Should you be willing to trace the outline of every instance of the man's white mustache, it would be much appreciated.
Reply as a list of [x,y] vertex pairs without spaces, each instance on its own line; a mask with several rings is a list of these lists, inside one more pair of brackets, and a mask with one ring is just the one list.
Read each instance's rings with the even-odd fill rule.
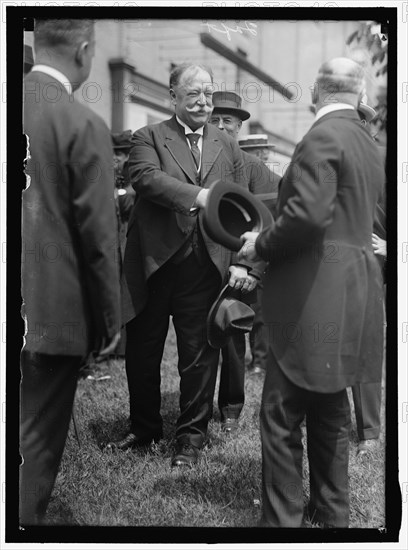
[[204,110],[205,111],[208,113],[212,111],[211,107],[205,106],[202,108],[190,108],[186,107],[186,110],[190,113],[196,113]]

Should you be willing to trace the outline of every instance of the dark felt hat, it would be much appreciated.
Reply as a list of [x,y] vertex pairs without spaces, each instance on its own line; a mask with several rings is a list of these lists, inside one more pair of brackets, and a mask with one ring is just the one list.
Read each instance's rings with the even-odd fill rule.
[[127,130],[117,133],[113,133],[111,134],[113,146],[113,150],[130,150],[133,146],[132,135],[133,135],[131,130]]
[[236,185],[217,180],[210,187],[205,208],[203,214],[203,220],[204,228],[211,239],[229,249],[235,251],[241,250],[242,244],[239,236],[248,231],[255,231],[260,232],[266,227],[273,223],[273,218],[271,213],[263,202],[247,190]]
[[239,144],[240,148],[244,150],[248,150],[256,148],[273,148],[276,146],[268,142],[268,138],[267,134],[252,134],[250,135],[242,136],[239,140]]
[[253,322],[255,314],[252,308],[237,298],[237,291],[226,285],[217,298],[211,308],[207,318],[207,339],[210,346],[214,348],[218,349],[224,346],[230,336],[240,333],[243,334],[252,330]]
[[217,91],[213,93],[212,100],[214,109],[213,110],[213,114],[222,113],[229,113],[237,116],[240,120],[244,121],[250,118],[250,113],[247,111],[241,108],[242,101],[240,96],[236,93],[231,91]]
[[26,44],[24,44],[24,51],[23,55],[24,65],[24,72],[26,73],[30,71],[34,64],[33,52],[32,47]]

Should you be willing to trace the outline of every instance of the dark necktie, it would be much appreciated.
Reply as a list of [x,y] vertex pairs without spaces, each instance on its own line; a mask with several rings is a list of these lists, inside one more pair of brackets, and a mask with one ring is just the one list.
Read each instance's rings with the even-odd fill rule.
[[186,134],[191,146],[191,151],[193,156],[197,171],[199,170],[200,162],[200,151],[197,144],[201,134],[191,133],[190,134]]

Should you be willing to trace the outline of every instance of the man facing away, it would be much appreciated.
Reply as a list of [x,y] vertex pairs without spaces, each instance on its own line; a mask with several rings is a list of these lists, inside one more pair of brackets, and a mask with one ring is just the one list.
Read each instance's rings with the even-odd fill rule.
[[[244,333],[237,333],[229,338],[228,342],[222,349],[222,360],[220,374],[220,381],[218,397],[218,404],[220,412],[222,429],[227,433],[231,433],[237,430],[240,416],[245,400],[245,352],[246,342]],[[239,132],[242,126],[242,122],[250,118],[250,113],[241,107],[242,99],[238,94],[232,91],[218,91],[213,93],[213,102],[214,108],[209,122],[221,131],[227,133],[238,142]],[[278,177],[258,158],[242,150],[245,176],[248,180],[249,190],[255,194],[277,193]],[[250,280],[247,288],[247,292],[254,290],[260,282],[265,266],[265,262],[260,262],[248,276]],[[256,320],[257,328],[259,324],[259,315],[256,298],[251,305],[258,315]],[[261,341],[261,346],[266,348],[268,343]]]
[[[180,414],[177,420],[175,453],[172,459],[172,466],[192,465],[196,463],[206,435],[208,422],[211,417],[219,351],[207,346],[206,320],[209,310],[225,281],[234,289],[246,289],[250,267],[231,266],[232,253],[209,239],[202,226],[200,212],[205,206],[209,186],[218,179],[246,187],[242,174],[242,155],[236,142],[207,123],[212,110],[213,81],[210,70],[200,65],[185,63],[174,68],[170,76],[170,97],[176,113],[171,119],[136,131],[133,138],[135,144],[130,153],[129,164],[130,179],[138,197],[129,222],[124,264],[124,269],[129,299],[124,312],[124,321],[127,325],[126,368],[129,389],[131,428],[125,439],[108,443],[108,448],[126,449],[145,446],[163,436],[163,421],[161,416],[160,369],[163,350],[171,315],[177,336],[178,368],[180,379]],[[206,352],[197,357],[204,347]]]
[[42,522],[56,477],[68,430],[79,369],[84,357],[93,350],[103,357],[112,352],[118,343],[120,322],[119,301],[119,276],[115,258],[116,240],[116,223],[113,190],[112,149],[109,130],[100,117],[75,101],[72,94],[89,76],[95,45],[93,22],[88,20],[36,20],[34,32],[35,65],[24,80],[24,131],[28,138],[29,156],[26,173],[29,177],[22,198],[22,283],[23,313],[26,323],[25,344],[21,353],[20,447],[22,458],[20,482],[20,524],[34,525]]
[[269,262],[264,284],[263,303],[264,320],[269,329],[270,350],[261,406],[262,476],[263,507],[261,525],[275,527],[301,527],[303,514],[302,439],[300,424],[306,416],[310,484],[309,517],[325,527],[349,527],[349,496],[348,473],[350,410],[346,388],[358,383],[381,381],[383,323],[381,273],[371,243],[375,210],[385,177],[383,164],[373,140],[360,123],[356,109],[364,91],[363,68],[348,58],[335,58],[320,67],[313,95],[317,115],[314,124],[296,148],[290,165],[281,182],[275,224],[261,233],[245,233],[242,237],[245,244],[238,255],[255,260],[258,256]]

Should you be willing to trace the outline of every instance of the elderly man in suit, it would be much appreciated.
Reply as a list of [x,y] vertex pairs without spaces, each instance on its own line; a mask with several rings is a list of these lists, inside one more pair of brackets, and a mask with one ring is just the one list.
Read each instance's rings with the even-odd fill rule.
[[175,453],[172,460],[172,466],[192,465],[196,463],[205,438],[212,407],[219,351],[209,347],[197,362],[197,355],[207,342],[206,321],[209,310],[226,279],[232,288],[247,290],[251,283],[247,267],[231,266],[232,254],[208,238],[202,226],[200,212],[205,206],[209,186],[218,179],[244,186],[242,157],[237,142],[207,123],[212,107],[213,84],[210,69],[187,63],[175,67],[170,76],[170,96],[176,114],[169,120],[139,129],[133,136],[135,144],[130,153],[129,175],[138,197],[129,222],[124,264],[128,302],[124,312],[124,320],[127,324],[126,368],[129,389],[131,426],[130,433],[122,440],[110,443],[107,447],[123,449],[145,446],[163,436],[163,422],[160,413],[160,370],[162,355],[171,314],[177,336],[178,366],[180,377],[180,414],[177,421]]
[[60,462],[70,421],[79,368],[84,357],[93,350],[103,356],[112,352],[118,343],[120,323],[119,300],[119,276],[115,257],[116,243],[116,223],[113,191],[112,150],[109,130],[101,118],[85,107],[75,102],[72,92],[88,78],[94,53],[94,25],[91,20],[36,20],[34,32],[35,65],[24,80],[24,132],[28,136],[30,154],[26,171],[30,179],[23,193],[22,284],[23,312],[26,322],[25,344],[21,354],[21,411],[20,446],[22,457],[20,492],[20,521],[22,525],[38,524],[43,520]]
[[282,180],[275,223],[261,233],[245,233],[242,237],[244,244],[238,256],[255,260],[260,257],[269,262],[264,286],[263,303],[264,319],[269,328],[270,352],[261,405],[261,430],[263,469],[263,505],[261,525],[275,527],[301,527],[303,513],[302,447],[301,422],[306,416],[310,487],[309,516],[324,527],[349,527],[348,467],[350,411],[346,388],[358,382],[377,382],[381,380],[383,336],[382,286],[380,268],[373,252],[371,238],[376,206],[385,177],[383,164],[371,137],[361,125],[356,109],[364,90],[364,68],[348,58],[336,58],[323,64],[319,71],[313,97],[316,108],[316,121],[296,148],[290,165]]
[[[227,433],[235,432],[238,427],[239,419],[245,400],[245,350],[246,346],[244,333],[237,333],[229,339],[227,344],[222,348],[222,358],[218,399],[218,405],[220,412],[222,429]],[[250,118],[250,113],[241,107],[242,99],[238,94],[232,91],[216,91],[213,95],[213,104],[214,108],[209,122],[221,131],[227,133],[237,142],[242,123]],[[271,194],[270,203],[276,204],[279,177],[272,171],[258,158],[242,150],[244,165],[244,171],[248,179],[249,190],[255,194]],[[261,356],[263,348],[268,347],[259,331],[259,325],[263,326],[257,299],[253,299],[252,307],[256,312],[256,329],[258,333],[258,345]],[[255,289],[260,281],[266,264],[261,261],[252,271],[252,283],[249,290]]]

